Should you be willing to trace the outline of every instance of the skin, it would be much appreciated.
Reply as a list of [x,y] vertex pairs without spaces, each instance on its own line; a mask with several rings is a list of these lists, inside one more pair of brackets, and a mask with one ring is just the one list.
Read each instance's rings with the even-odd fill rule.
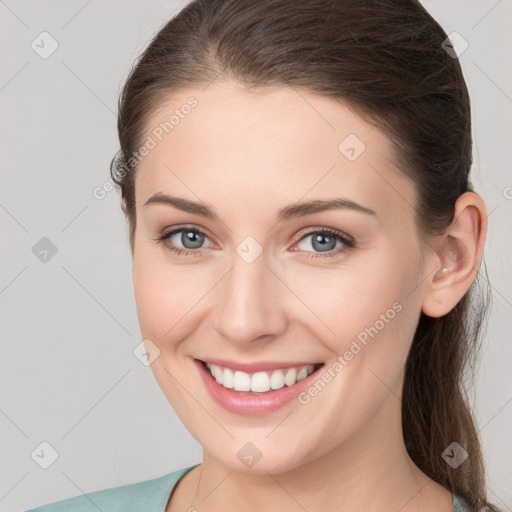
[[[388,138],[341,103],[303,91],[283,87],[255,95],[234,82],[215,81],[206,88],[188,89],[172,96],[148,119],[146,136],[193,94],[199,104],[140,161],[135,180],[137,224],[134,243],[133,282],[142,335],[161,351],[150,367],[165,395],[188,430],[203,447],[203,463],[182,477],[166,510],[187,511],[192,504],[197,510],[282,511],[452,511],[452,494],[422,473],[406,454],[401,430],[400,399],[406,358],[421,311],[436,317],[451,311],[471,284],[481,259],[486,232],[485,207],[478,194],[467,192],[457,200],[455,220],[445,233],[422,245],[414,220],[415,191],[412,182],[396,171]],[[307,406],[295,400],[269,415],[243,416],[228,412],[210,398],[192,360],[219,357],[241,361],[324,361],[326,369],[348,350],[359,333],[371,326],[398,300],[402,308]],[[335,209],[277,222],[277,211],[299,201],[343,197],[375,211],[375,216],[348,209]],[[155,238],[183,225],[206,232],[200,255],[176,255]],[[309,233],[331,227],[355,239],[355,246],[332,257],[309,258],[322,253]],[[157,191],[209,205],[220,218],[214,221],[164,204],[144,204]],[[363,141],[367,149],[354,161],[349,161],[337,148],[350,132]],[[261,255],[250,264],[238,255],[235,248],[249,235],[262,247]],[[249,441],[263,454],[253,467],[245,467],[236,454]],[[166,242],[184,249],[180,233]],[[339,242],[329,246],[331,254],[345,246]]]

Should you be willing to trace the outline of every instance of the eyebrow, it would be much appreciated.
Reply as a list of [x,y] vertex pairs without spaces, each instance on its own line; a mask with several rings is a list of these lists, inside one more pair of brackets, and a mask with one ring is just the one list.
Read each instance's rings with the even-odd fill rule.
[[[349,209],[371,215],[376,215],[375,211],[344,198],[331,198],[333,199],[312,200],[298,203],[287,206],[279,210],[277,217],[277,221],[284,221],[325,211],[335,209]],[[167,204],[183,211],[204,217],[212,220],[216,220],[219,218],[212,208],[203,203],[196,202],[182,198],[170,196],[164,193],[158,192],[149,198],[142,206],[147,206],[153,204]]]

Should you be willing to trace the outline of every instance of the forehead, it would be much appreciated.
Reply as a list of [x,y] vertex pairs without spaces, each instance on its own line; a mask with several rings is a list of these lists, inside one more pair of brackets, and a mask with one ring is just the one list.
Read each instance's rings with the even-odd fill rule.
[[277,207],[297,201],[304,196],[342,195],[363,203],[371,197],[373,210],[385,206],[389,201],[413,192],[409,181],[394,171],[390,141],[380,130],[364,121],[348,105],[292,87],[268,89],[254,93],[233,82],[215,82],[202,89],[188,89],[172,95],[148,119],[143,140],[151,142],[152,147],[140,162],[136,178],[136,198],[139,205],[156,192],[177,190],[190,199],[201,198],[213,204],[226,198],[222,191],[229,193],[230,201],[239,206],[265,196],[274,196]]

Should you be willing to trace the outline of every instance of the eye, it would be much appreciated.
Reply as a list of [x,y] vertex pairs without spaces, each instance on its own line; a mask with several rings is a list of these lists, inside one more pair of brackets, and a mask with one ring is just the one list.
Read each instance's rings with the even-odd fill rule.
[[[304,235],[295,245],[303,245],[298,249],[310,254],[306,257],[312,258],[325,257],[334,257],[355,247],[355,243],[352,238],[336,230],[328,228],[319,228]],[[206,234],[201,230],[197,228],[187,227],[183,226],[163,234],[155,239],[157,242],[162,244],[167,249],[179,255],[190,256],[201,256],[205,240],[209,240]],[[308,250],[310,248],[319,252],[315,254]],[[310,241],[306,242],[310,237]],[[338,246],[338,250],[334,250]]]
[[[208,239],[204,232],[196,228],[180,227],[164,234],[155,240],[166,247],[169,250],[179,255],[192,255],[197,256],[201,255],[201,247],[204,241]],[[184,246],[180,248],[179,243]]]
[[[338,231],[328,228],[322,228],[314,231],[311,231],[302,237],[297,244],[302,244],[301,250],[308,252],[311,252],[307,249],[312,248],[320,253],[310,253],[307,257],[313,258],[324,257],[334,257],[353,248],[355,244],[352,238]],[[338,250],[334,251],[338,243],[339,241]]]

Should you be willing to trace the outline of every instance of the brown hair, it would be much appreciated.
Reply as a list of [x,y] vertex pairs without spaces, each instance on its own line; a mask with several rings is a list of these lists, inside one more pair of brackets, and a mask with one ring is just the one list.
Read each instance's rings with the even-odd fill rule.
[[[282,86],[298,87],[351,106],[365,120],[381,129],[391,140],[397,168],[415,184],[418,196],[414,216],[423,241],[430,235],[443,233],[453,220],[455,200],[470,187],[468,177],[472,163],[470,100],[460,65],[442,46],[448,35],[417,0],[195,0],[188,4],[158,32],[131,70],[119,100],[118,126],[120,150],[111,163],[111,175],[121,192],[123,210],[129,223],[131,249],[133,253],[136,222],[134,177],[137,166],[132,156],[142,144],[149,117],[170,94],[195,86],[204,85],[220,77],[234,80],[251,90]],[[402,401],[402,420],[404,440],[410,457],[425,474],[478,509],[484,506],[486,499],[483,459],[478,436],[466,392],[467,371],[473,370],[489,297],[480,293],[478,274],[475,282],[454,309],[441,318],[430,318],[422,312],[407,361]],[[453,442],[457,442],[468,452],[469,458],[455,470],[443,460],[442,453]]]

